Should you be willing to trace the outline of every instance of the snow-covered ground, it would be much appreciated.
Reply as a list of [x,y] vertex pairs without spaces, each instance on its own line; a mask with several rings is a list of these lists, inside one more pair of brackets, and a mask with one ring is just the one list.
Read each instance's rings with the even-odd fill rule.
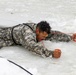
[[[12,26],[16,25],[20,23],[33,22],[37,23],[43,20],[45,20],[49,22],[53,30],[56,30],[64,32],[68,34],[71,34],[76,32],[76,0],[0,0],[0,26],[9,27],[7,26]],[[51,58],[43,58],[39,56],[34,54],[23,48],[18,46],[12,47],[6,47],[1,49],[0,52],[0,56],[4,56],[3,57],[11,60],[15,62],[23,67],[28,70],[35,75],[76,75],[76,43],[74,42],[68,42],[70,43],[62,42],[55,42],[43,41],[45,45],[45,47],[51,50],[53,50],[57,48],[60,48],[62,50],[62,54],[61,58],[57,59]],[[0,75],[28,75],[28,74],[16,66],[8,62],[6,59],[0,58]]]

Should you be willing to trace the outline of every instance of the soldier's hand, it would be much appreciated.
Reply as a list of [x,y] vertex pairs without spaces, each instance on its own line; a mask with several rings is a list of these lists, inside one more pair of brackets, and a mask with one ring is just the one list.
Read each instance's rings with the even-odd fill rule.
[[76,41],[76,34],[75,32],[72,36],[72,39],[75,43]]
[[55,49],[53,52],[52,57],[55,58],[60,58],[61,54],[61,50],[59,49]]

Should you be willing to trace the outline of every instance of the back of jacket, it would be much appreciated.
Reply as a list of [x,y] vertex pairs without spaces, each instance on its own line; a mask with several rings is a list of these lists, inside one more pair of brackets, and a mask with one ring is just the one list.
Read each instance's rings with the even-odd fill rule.
[[[23,42],[24,37],[27,37],[28,37],[30,32],[31,32],[32,35],[30,35],[34,37],[35,40],[36,38],[35,32],[36,28],[36,24],[32,23],[22,23],[24,24],[20,24],[16,26],[14,26],[13,31],[13,37],[16,43],[18,44],[22,44],[24,41]],[[28,31],[28,34],[26,36],[25,35]],[[31,37],[30,36],[30,38],[31,38]]]

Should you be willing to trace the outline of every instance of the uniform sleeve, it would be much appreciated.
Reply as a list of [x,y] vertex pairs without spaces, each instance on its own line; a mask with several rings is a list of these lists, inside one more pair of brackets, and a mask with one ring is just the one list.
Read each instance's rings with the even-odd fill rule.
[[22,44],[25,48],[28,47],[26,48],[33,52],[39,55],[46,57],[48,57],[52,55],[53,51],[48,50],[41,45],[43,44],[38,43],[37,44],[35,39],[37,38],[35,38],[33,33],[30,31],[31,32],[27,31],[26,32],[23,36],[23,43]]
[[59,41],[68,42],[72,40],[72,36],[58,31],[51,31],[51,33],[49,35],[46,39],[46,40],[55,41]]

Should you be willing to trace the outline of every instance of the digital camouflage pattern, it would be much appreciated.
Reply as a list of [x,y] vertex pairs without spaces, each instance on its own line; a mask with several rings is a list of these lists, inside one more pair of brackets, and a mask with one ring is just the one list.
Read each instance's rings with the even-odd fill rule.
[[[43,45],[37,42],[36,37],[36,33],[35,32],[37,24],[31,23],[22,23],[24,24],[20,24],[12,27],[2,28],[0,28],[0,47],[11,46],[15,45],[19,45],[24,47],[30,51],[31,51],[42,56],[48,57],[52,55],[53,51],[51,51],[43,47]],[[52,31],[51,29],[51,32],[47,38],[46,39],[46,40],[55,41],[63,41],[67,42],[72,40],[72,37],[69,35],[62,33],[58,31]]]
[[46,39],[47,40],[58,42],[58,41],[63,42],[68,42],[72,40],[72,36],[69,35],[61,32],[59,31],[53,31],[53,29]]

